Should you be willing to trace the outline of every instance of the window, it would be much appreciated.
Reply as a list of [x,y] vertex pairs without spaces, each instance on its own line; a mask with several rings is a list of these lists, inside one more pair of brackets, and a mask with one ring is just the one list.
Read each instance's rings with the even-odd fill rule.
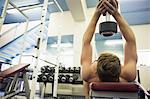
[[59,62],[63,64],[65,65],[63,66],[69,67],[73,66],[73,35],[62,35],[61,38],[60,50],[59,51],[57,50],[58,46],[58,36],[49,37],[48,39],[47,48],[48,57],[51,58],[52,62],[56,63],[58,61],[56,60],[59,55]]
[[115,53],[120,59],[122,63],[123,61],[123,41],[120,33],[116,33],[115,35],[109,37],[105,37],[101,35],[98,33],[96,33],[95,36],[96,52],[97,50],[98,55],[100,55],[100,53],[105,52],[110,52]]

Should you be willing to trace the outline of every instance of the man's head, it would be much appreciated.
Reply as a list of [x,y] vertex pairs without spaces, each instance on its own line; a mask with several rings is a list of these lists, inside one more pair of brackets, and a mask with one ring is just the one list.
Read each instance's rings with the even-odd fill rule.
[[121,66],[119,58],[117,56],[110,53],[103,53],[103,55],[102,53],[98,59],[97,66],[97,73],[99,77],[100,80],[104,82],[117,82],[119,81],[119,77],[121,72]]

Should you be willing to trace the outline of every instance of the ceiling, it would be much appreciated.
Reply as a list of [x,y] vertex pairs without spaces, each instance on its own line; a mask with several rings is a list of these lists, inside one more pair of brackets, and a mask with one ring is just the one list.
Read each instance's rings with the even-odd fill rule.
[[[150,0],[120,0],[121,10],[121,11],[123,15],[130,25],[148,24],[150,24]],[[42,4],[44,0],[10,0],[18,7],[28,16],[31,21],[35,20],[39,20],[41,15],[41,4]],[[50,13],[59,12],[60,12],[60,10],[56,3],[57,2],[61,8],[63,11],[67,11],[69,10],[69,6],[68,8],[66,1],[67,0],[49,0],[49,4],[48,9],[49,14],[47,16],[47,21],[49,17],[48,17]],[[16,11],[9,5],[8,12],[7,10],[7,15],[5,19],[5,23],[12,23],[21,22],[25,21],[25,18],[17,11]],[[99,0],[86,0],[87,9],[88,8],[95,7],[98,1]],[[0,13],[2,10],[2,6],[3,8],[4,2],[5,0],[0,0]],[[53,1],[57,1],[55,2]]]

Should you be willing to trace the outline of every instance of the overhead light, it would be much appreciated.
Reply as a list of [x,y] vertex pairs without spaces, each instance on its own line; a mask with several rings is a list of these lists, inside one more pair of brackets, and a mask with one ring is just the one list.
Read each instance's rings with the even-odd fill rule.
[[106,40],[104,44],[109,46],[114,45],[119,45],[123,44],[123,40],[121,39],[117,39],[119,40]]
[[[64,43],[60,44],[60,47],[72,47],[72,44],[70,43]],[[54,48],[58,47],[58,44],[51,44],[50,47]]]

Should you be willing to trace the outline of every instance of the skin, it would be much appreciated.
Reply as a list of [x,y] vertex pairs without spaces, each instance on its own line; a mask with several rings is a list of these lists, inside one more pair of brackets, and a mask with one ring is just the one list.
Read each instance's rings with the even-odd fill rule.
[[136,42],[135,38],[134,33],[126,21],[123,17],[118,11],[118,4],[117,0],[108,0],[112,2],[111,4],[106,0],[101,0],[98,4],[90,22],[83,36],[82,52],[81,57],[81,62],[82,68],[81,75],[84,81],[83,86],[84,84],[84,91],[86,98],[87,99],[89,99],[89,84],[90,82],[101,81],[98,76],[96,72],[97,64],[97,62],[92,63],[92,50],[91,41],[94,34],[97,23],[101,15],[106,11],[108,11],[114,18],[116,20],[122,34],[125,39],[124,56],[124,64],[122,64],[121,72],[120,77],[120,81],[123,82],[127,81],[130,82],[135,80],[136,76],[136,71],[137,55],[136,46]]

